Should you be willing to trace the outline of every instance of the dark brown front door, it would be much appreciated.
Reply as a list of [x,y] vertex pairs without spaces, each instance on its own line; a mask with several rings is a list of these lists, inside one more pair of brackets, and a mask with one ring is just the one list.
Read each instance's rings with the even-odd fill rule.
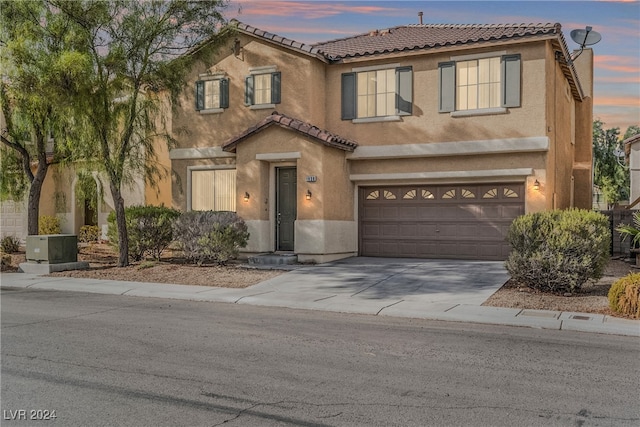
[[294,251],[294,238],[295,222],[297,215],[297,197],[296,193],[297,189],[296,171],[296,167],[284,167],[276,169],[276,178],[277,182],[276,189],[276,250],[281,251]]
[[511,249],[504,238],[513,219],[524,213],[524,184],[488,184],[483,185],[446,185],[434,186],[424,185],[393,187],[384,186],[368,187],[360,189],[359,247],[361,255],[368,256],[505,260]]

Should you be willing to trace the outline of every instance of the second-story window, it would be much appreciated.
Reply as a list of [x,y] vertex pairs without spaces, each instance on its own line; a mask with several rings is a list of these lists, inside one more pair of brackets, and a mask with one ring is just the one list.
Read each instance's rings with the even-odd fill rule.
[[486,108],[493,108],[501,106],[500,97],[500,58],[486,58],[477,60],[463,61],[456,63],[457,73],[457,79],[456,83],[457,89],[456,110],[466,110]]
[[403,115],[410,115],[412,111],[412,67],[400,67],[396,68],[365,70],[342,74],[342,120],[391,117]]
[[473,115],[475,111],[482,113],[487,111],[494,112],[511,107],[519,107],[521,102],[521,62],[520,55],[505,55],[492,57],[473,58],[441,63],[439,65],[439,112],[469,112]]
[[229,104],[228,87],[228,79],[224,78],[219,79],[200,80],[196,82],[196,111],[216,110],[228,108]]
[[245,104],[251,106],[269,105],[281,103],[281,72],[271,72],[269,73],[257,73],[246,77],[245,96]]

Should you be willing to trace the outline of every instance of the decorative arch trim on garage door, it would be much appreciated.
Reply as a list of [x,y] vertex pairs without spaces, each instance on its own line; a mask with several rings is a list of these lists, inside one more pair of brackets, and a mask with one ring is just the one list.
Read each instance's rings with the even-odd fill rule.
[[475,185],[417,185],[361,187],[359,197],[359,251],[361,256],[371,256],[505,260],[511,250],[504,238],[513,219],[524,213],[524,183],[502,183]]

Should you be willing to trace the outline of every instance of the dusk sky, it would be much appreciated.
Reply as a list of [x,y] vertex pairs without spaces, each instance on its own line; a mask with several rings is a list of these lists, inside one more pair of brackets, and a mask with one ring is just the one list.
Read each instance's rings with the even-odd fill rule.
[[588,25],[602,35],[602,41],[593,47],[595,56],[594,119],[600,118],[605,124],[605,128],[619,127],[623,135],[629,125],[640,125],[640,1],[617,2],[607,1],[393,1],[310,1],[232,0],[226,12],[227,19],[235,18],[246,24],[304,43],[311,43],[347,37],[377,29],[418,23],[418,12],[422,10],[424,24],[456,23],[460,24],[523,23],[559,22],[562,26],[567,45],[572,50],[578,47],[570,38],[569,34],[572,29],[583,29]]

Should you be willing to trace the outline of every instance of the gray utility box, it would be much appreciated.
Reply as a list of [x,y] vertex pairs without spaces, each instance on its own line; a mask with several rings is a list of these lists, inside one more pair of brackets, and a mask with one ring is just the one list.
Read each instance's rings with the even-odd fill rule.
[[38,263],[46,263],[55,264],[62,263],[77,262],[77,235],[56,234],[54,235],[31,235],[26,237],[26,257],[27,261],[34,261]]

